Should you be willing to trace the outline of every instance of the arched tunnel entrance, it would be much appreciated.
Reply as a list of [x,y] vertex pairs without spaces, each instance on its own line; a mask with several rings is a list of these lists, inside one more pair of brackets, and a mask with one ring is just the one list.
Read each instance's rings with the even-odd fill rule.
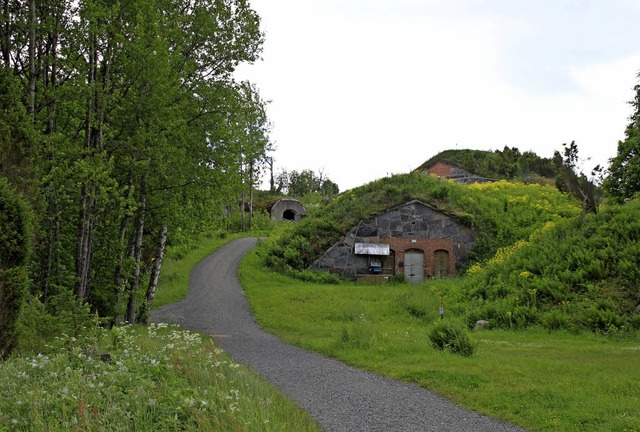
[[281,199],[274,203],[270,208],[271,218],[274,220],[282,220],[294,222],[298,222],[306,215],[306,211],[303,205],[299,201],[292,199]]

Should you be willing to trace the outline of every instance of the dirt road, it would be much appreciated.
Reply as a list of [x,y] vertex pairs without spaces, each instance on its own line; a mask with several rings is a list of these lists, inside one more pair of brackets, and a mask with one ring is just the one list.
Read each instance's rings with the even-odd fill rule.
[[265,332],[255,323],[237,277],[237,267],[243,256],[255,246],[256,240],[247,238],[231,242],[203,260],[192,270],[189,293],[184,301],[168,305],[153,312],[151,321],[178,324],[186,328],[210,334],[235,360],[252,368],[279,388],[302,408],[308,411],[325,430],[330,431],[522,431],[513,426],[459,407],[447,400],[419,386],[400,382],[356,369],[337,361],[284,343],[274,336]]

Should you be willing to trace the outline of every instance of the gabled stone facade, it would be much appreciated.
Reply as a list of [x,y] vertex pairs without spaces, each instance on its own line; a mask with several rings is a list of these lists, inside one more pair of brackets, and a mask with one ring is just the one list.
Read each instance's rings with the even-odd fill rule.
[[353,279],[373,274],[378,277],[387,277],[398,274],[405,274],[415,283],[427,278],[455,274],[457,270],[466,263],[475,238],[472,228],[459,222],[454,216],[445,213],[430,205],[415,200],[362,221],[347,234],[345,238],[332,246],[311,268],[339,274]]

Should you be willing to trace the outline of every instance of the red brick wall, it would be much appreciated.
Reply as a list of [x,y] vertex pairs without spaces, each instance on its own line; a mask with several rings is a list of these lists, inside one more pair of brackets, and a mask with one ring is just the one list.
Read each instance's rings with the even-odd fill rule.
[[427,169],[427,173],[441,177],[447,177],[451,175],[452,166],[444,162],[438,161],[432,165]]
[[455,263],[456,259],[451,241],[451,238],[431,239],[395,238],[380,238],[380,243],[385,243],[390,245],[390,249],[395,252],[395,274],[404,274],[404,255],[406,251],[413,250],[421,250],[424,254],[424,279],[429,278],[433,276],[434,262],[434,252],[437,250],[446,250],[449,254],[449,273],[452,274],[455,272]]

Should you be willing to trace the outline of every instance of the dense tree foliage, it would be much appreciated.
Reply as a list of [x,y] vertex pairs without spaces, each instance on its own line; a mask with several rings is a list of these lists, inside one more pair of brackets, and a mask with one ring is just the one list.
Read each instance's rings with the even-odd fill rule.
[[316,174],[308,168],[299,172],[295,170],[290,171],[284,170],[279,173],[274,181],[277,185],[275,192],[285,194],[294,197],[302,197],[309,194],[315,193],[319,193],[324,196],[331,196],[339,194],[339,186],[331,180],[325,176],[323,172]]
[[[609,174],[604,183],[604,187],[613,199],[620,202],[629,199],[640,191],[640,83],[634,87],[635,94],[634,99],[630,103],[633,107],[633,113],[630,118],[630,122],[625,131],[625,139],[619,142],[616,156],[610,160]],[[637,77],[640,78],[640,72]]]
[[597,213],[601,198],[601,191],[595,183],[595,178],[600,175],[602,170],[600,166],[596,166],[592,171],[592,179],[589,179],[581,170],[577,144],[573,141],[569,144],[563,144],[563,152],[556,151],[554,154],[554,162],[556,163],[559,173],[556,179],[556,186],[560,190],[571,194],[583,202],[583,217],[588,213]]
[[18,316],[27,287],[27,263],[30,248],[28,219],[24,201],[9,187],[6,179],[0,178],[0,238],[0,359],[4,359],[12,350],[17,341],[16,326]]
[[153,296],[166,244],[178,244],[195,233],[220,224],[226,208],[237,203],[239,194],[251,187],[270,148],[265,104],[252,84],[233,80],[233,72],[238,64],[258,60],[263,42],[259,18],[246,0],[211,1],[197,0],[129,0],[118,2],[99,0],[4,0],[0,18],[1,61],[0,74],[0,172],[30,199],[37,214],[36,244],[31,276],[34,295],[48,304],[71,288],[78,301],[90,303],[101,316],[134,322],[145,315]]

